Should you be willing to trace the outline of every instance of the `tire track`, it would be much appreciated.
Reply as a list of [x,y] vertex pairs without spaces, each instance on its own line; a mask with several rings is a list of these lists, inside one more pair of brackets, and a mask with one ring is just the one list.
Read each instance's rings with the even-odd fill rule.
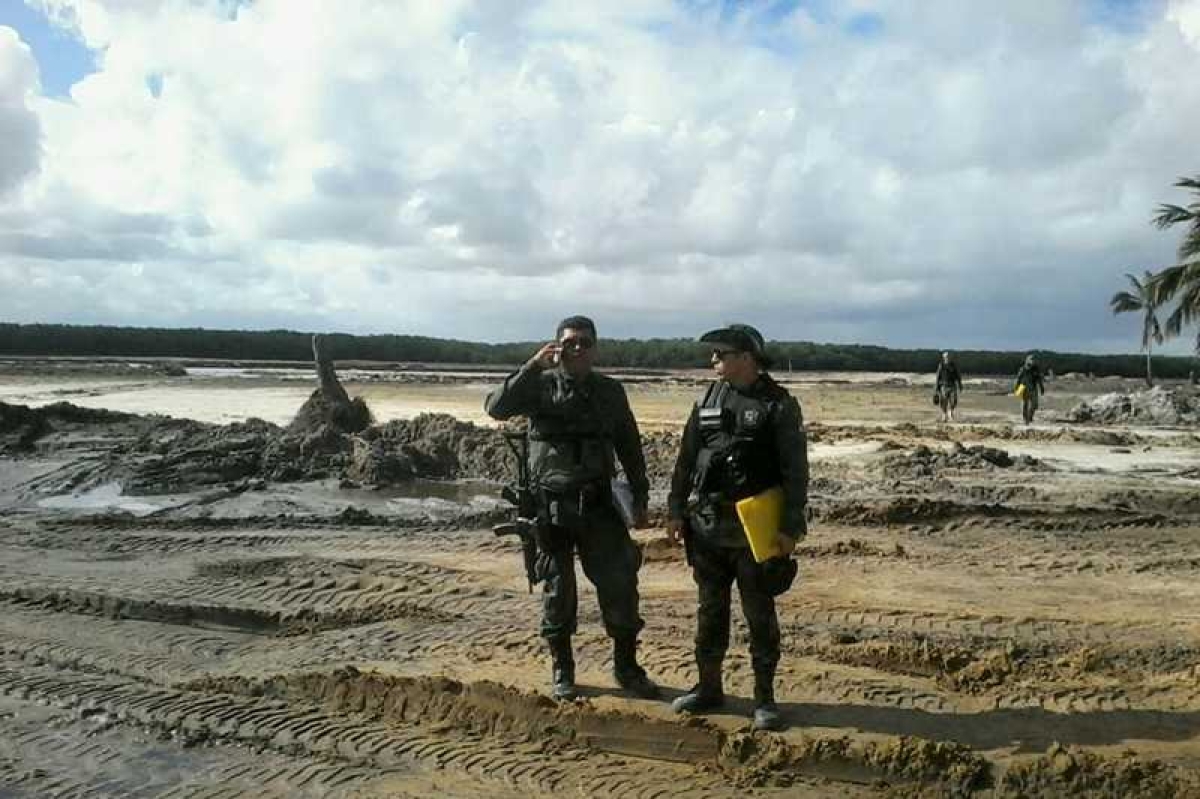
[[[361,796],[382,778],[379,772],[349,765],[315,763],[281,754],[253,753],[229,747],[195,747],[185,736],[149,735],[143,730],[118,723],[103,711],[65,712],[26,701],[0,697],[0,713],[7,711],[8,719],[0,728],[0,784],[7,786],[3,795],[19,797],[111,797],[115,799],[225,795],[310,798]],[[270,775],[268,782],[255,778]]]
[[[618,781],[623,782],[622,796],[653,796],[686,779],[695,796],[726,796],[728,789],[724,780],[699,773],[688,767],[659,763],[655,768],[635,775],[611,756],[568,748],[555,751],[568,757],[548,758],[544,746],[492,734],[457,735],[442,727],[435,734],[413,725],[385,724],[318,710],[315,705],[262,698],[145,687],[115,678],[100,678],[0,665],[0,696],[46,701],[90,715],[111,714],[114,718],[213,742],[239,742],[268,748],[273,751],[323,756],[361,767],[429,771],[452,767],[478,781],[548,794],[568,792],[590,795],[612,793]],[[287,770],[257,762],[242,778],[269,785]]]

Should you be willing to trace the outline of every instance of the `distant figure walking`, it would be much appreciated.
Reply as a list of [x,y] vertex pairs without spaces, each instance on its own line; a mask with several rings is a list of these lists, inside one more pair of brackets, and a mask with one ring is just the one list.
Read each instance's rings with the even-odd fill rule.
[[1031,423],[1039,406],[1039,396],[1045,393],[1045,388],[1042,371],[1034,354],[1029,354],[1018,372],[1015,379],[1014,392],[1022,401],[1022,416],[1026,425]]
[[951,353],[943,352],[936,371],[934,400],[940,409],[941,416],[940,421],[954,421],[954,414],[958,400],[958,395],[962,388],[962,381],[960,373]]

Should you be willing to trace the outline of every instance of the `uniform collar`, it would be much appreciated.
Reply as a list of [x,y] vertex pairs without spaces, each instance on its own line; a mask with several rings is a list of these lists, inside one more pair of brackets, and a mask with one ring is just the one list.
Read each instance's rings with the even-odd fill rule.
[[744,388],[740,388],[728,381],[722,381],[732,390],[740,394],[748,396],[753,396],[762,393],[767,384],[766,373],[760,373],[754,382]]
[[582,377],[578,378],[572,376],[560,365],[557,370],[559,380],[564,387],[576,389],[581,389],[589,387],[594,381],[595,373],[594,369]]

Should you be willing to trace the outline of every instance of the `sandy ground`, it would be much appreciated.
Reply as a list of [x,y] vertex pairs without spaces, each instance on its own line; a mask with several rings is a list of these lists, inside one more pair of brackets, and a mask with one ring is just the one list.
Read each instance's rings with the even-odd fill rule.
[[[939,425],[924,384],[906,377],[853,382],[825,377],[790,381],[811,426],[813,525],[802,547],[800,583],[779,601],[785,648],[777,691],[790,728],[779,735],[749,732],[751,678],[741,619],[727,663],[728,710],[705,719],[675,718],[664,703],[628,699],[614,687],[594,593],[583,589],[577,650],[583,699],[557,706],[547,696],[549,665],[536,634],[540,601],[527,592],[515,546],[473,520],[496,510],[494,486],[474,483],[422,484],[381,492],[342,489],[332,482],[273,485],[198,502],[194,495],[127,496],[117,484],[65,495],[51,477],[114,446],[102,425],[0,464],[0,797],[87,796],[939,796],[1200,796],[1200,441],[1192,430],[1072,427],[1056,420],[1075,400],[1112,387],[1079,380],[1052,384],[1044,416],[1031,429],[1011,424],[1018,411],[1001,380],[969,385],[959,425]],[[24,377],[0,381],[0,400],[59,401],[147,412],[205,408],[209,420],[232,421],[306,397],[309,387],[240,382],[237,377],[112,382]],[[671,699],[693,683],[694,587],[680,553],[652,528],[636,534],[644,545],[642,661]],[[468,379],[454,384],[350,384],[383,418],[428,406],[473,419],[487,384]],[[647,430],[679,425],[696,390],[690,375],[629,385],[635,407]],[[266,401],[256,391],[294,391]],[[1017,461],[994,464],[999,449]]]

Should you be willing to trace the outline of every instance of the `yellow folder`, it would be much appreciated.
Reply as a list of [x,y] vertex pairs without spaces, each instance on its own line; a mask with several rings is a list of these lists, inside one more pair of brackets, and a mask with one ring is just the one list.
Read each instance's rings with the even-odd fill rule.
[[736,502],[735,507],[756,562],[761,563],[774,556],[782,554],[778,539],[782,518],[784,499],[784,493],[781,487],[774,487],[764,492]]
[[1026,391],[1026,385],[1022,383],[1018,385],[1014,391],[1014,395],[1020,399],[1024,399]]

